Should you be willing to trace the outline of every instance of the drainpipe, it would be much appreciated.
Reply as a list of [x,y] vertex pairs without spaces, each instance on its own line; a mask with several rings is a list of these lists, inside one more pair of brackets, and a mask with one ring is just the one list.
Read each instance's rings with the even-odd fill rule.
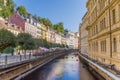
[[[110,31],[110,58],[112,58],[112,38],[111,25],[111,19],[110,6],[110,0],[109,0],[109,4],[108,2],[109,8],[109,19]],[[110,61],[110,63],[111,63],[111,62]]]

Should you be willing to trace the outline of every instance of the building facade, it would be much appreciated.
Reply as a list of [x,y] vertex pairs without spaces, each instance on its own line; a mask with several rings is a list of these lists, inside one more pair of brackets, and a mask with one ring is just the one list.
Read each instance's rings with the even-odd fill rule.
[[4,20],[0,20],[0,29],[6,29],[11,32],[16,36],[20,33],[21,33],[23,32],[19,30],[12,27],[11,25],[7,24],[6,23]]
[[46,38],[47,41],[50,42],[50,36],[51,36],[50,32],[50,28],[48,27],[47,26]]
[[46,26],[42,24],[41,25],[41,38],[45,40],[47,40],[47,26]]
[[55,43],[55,37],[56,31],[52,29],[50,29],[50,41],[51,43]]
[[90,57],[103,63],[110,64],[115,64],[115,67],[118,69],[120,69],[120,61],[119,63],[120,55],[120,34],[119,36],[120,32],[120,0],[88,0],[87,5],[88,13],[87,15],[88,25],[86,29],[88,30],[88,37],[89,49],[89,53],[88,53]]
[[69,48],[73,48],[74,50],[75,40],[74,42],[75,38],[75,33],[73,33],[73,32],[69,30],[65,30],[65,34],[67,42],[66,40],[66,42],[69,47]]
[[67,45],[67,43],[66,40],[67,42],[65,35],[61,35],[61,44],[66,45]]
[[30,34],[31,35],[35,38],[37,38],[37,23],[31,18],[26,18],[25,27],[25,32]]
[[25,20],[20,16],[18,12],[15,12],[10,18],[8,21],[8,23],[14,25],[11,27],[13,27],[20,30],[25,31]]
[[41,25],[38,21],[37,23],[37,28],[36,32],[37,30],[37,35],[36,35],[38,39],[41,38]]
[[86,13],[82,19],[82,22],[79,27],[79,33],[80,37],[79,38],[80,42],[79,40],[80,50],[82,54],[86,54],[87,56],[88,52],[88,30],[87,32],[86,28],[88,24],[87,13]]
[[61,34],[56,33],[55,36],[55,43],[57,44],[61,44],[61,38],[62,40],[61,35]]
[[79,42],[78,44],[79,33],[77,33],[79,32],[75,33],[74,40],[74,49],[78,49],[78,46]]

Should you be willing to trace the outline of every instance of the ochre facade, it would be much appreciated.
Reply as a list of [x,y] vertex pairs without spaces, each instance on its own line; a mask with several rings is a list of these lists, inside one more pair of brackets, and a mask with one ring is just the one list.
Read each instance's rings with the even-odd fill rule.
[[86,28],[88,31],[88,39],[89,49],[88,53],[90,57],[103,63],[108,64],[115,64],[115,67],[118,69],[120,69],[120,0],[88,0],[86,5],[88,10],[87,16],[88,24],[87,28]]
[[88,24],[87,16],[87,12],[82,19],[82,24],[80,24],[79,31],[79,36],[80,34],[79,41],[80,39],[79,43],[80,47],[79,45],[81,53],[87,55],[88,55],[88,30],[87,32],[86,28]]

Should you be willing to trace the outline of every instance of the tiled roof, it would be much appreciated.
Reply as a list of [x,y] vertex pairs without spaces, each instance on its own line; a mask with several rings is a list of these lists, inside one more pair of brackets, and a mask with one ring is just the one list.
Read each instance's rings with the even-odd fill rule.
[[5,23],[5,21],[1,20],[0,21],[0,29],[4,28],[5,29],[9,29],[14,30],[19,32],[23,32],[19,30],[12,27],[8,27]]

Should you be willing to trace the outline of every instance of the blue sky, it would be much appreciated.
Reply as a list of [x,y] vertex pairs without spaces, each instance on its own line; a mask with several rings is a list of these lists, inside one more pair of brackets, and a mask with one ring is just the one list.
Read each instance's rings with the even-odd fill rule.
[[28,12],[33,14],[33,15],[35,14],[40,16],[43,17],[47,18],[52,21],[53,24],[55,24],[59,22],[63,22],[64,24],[65,29],[68,29],[74,32],[77,32],[78,30],[79,25],[81,22],[82,18],[86,12],[87,11],[86,8],[86,4],[87,0],[14,0],[14,1],[16,5],[17,6],[24,5],[27,9]]

